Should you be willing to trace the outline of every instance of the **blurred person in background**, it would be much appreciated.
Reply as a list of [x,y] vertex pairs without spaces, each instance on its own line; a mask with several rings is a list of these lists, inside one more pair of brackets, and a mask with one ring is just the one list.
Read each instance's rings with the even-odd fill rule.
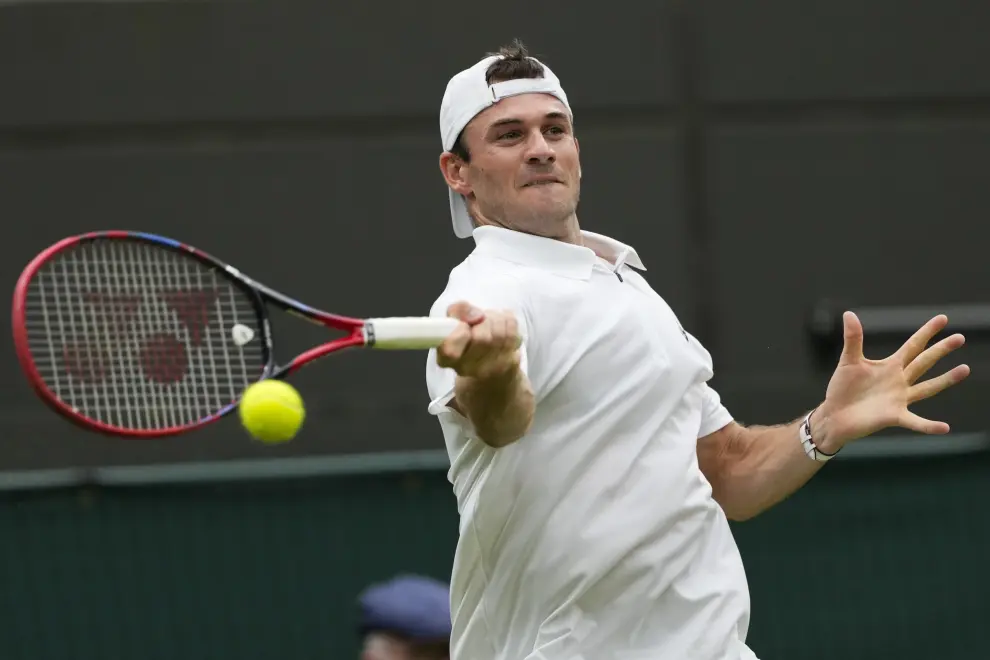
[[363,645],[361,660],[448,660],[450,656],[449,642],[451,631],[451,620],[449,598],[449,585],[427,577],[415,575],[402,575],[385,582],[373,584],[363,591],[359,598],[360,612],[359,632]]

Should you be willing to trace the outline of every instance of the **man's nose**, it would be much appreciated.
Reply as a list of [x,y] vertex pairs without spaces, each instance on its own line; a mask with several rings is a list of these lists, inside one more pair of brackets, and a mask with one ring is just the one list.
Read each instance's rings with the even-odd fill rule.
[[531,164],[550,164],[554,163],[556,158],[554,150],[546,140],[542,133],[537,133],[529,142],[529,147],[527,153],[527,162]]

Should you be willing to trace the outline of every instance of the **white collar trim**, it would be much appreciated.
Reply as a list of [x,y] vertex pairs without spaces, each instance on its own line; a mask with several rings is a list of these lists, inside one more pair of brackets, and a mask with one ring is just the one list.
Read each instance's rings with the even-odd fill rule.
[[588,279],[599,256],[613,263],[616,269],[625,264],[640,270],[646,270],[638,254],[632,247],[609,237],[589,231],[582,231],[583,247],[552,239],[493,226],[476,227],[472,235],[477,245],[474,252],[527,266],[547,269],[564,276]]

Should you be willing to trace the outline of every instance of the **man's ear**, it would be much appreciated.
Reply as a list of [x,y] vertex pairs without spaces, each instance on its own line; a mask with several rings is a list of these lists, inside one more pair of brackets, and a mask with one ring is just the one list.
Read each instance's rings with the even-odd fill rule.
[[455,192],[466,196],[472,194],[472,188],[467,181],[465,176],[467,165],[461,158],[450,152],[445,152],[440,155],[439,163],[441,171],[448,186]]

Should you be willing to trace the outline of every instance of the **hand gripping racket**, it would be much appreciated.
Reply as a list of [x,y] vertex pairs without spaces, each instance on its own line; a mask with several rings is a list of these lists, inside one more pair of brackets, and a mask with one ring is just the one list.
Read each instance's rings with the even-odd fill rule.
[[[450,318],[348,318],[309,307],[250,279],[213,256],[168,238],[140,232],[102,231],[66,238],[44,250],[27,265],[15,287],[12,318],[14,343],[22,367],[37,394],[59,414],[86,428],[112,435],[145,438],[173,435],[207,425],[234,410],[246,388],[265,378],[284,378],[303,366],[339,350],[354,347],[385,349],[427,349],[439,346],[459,323]],[[280,366],[275,360],[268,312],[273,306],[347,334],[311,349]]]

